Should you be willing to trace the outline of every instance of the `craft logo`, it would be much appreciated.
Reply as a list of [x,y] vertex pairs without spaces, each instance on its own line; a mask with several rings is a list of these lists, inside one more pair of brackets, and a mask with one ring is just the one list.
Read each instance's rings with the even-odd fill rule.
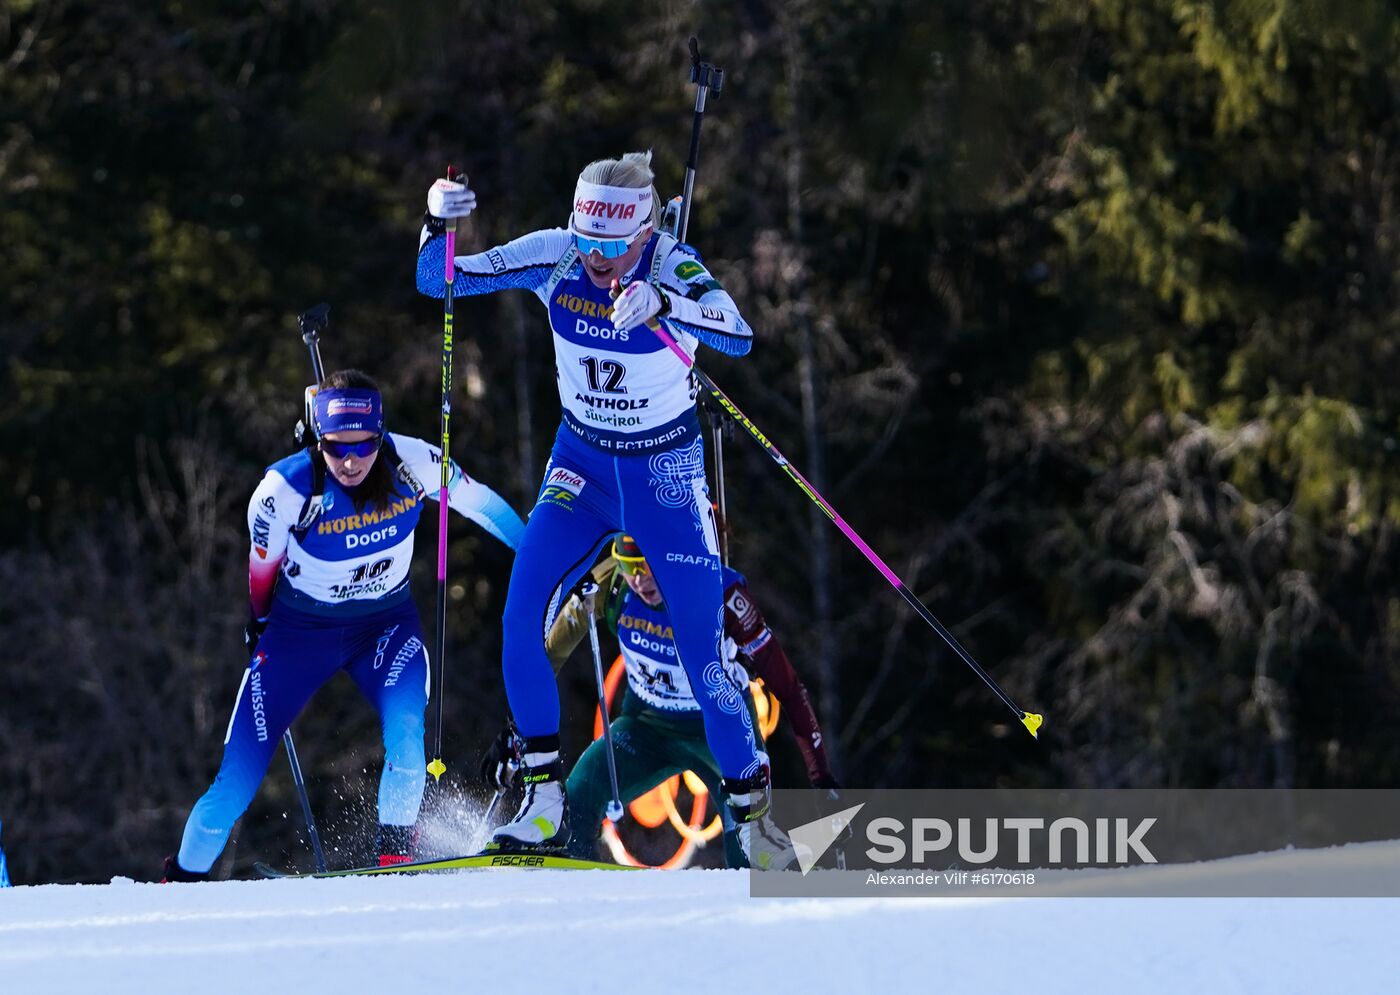
[[714,557],[677,553],[667,553],[665,558],[667,562],[699,566],[711,569],[718,569],[718,561]]

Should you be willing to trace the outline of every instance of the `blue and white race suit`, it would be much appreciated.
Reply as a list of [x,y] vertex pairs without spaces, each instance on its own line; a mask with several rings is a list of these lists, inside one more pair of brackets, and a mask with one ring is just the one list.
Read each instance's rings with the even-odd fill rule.
[[[188,817],[178,858],[180,868],[197,873],[207,872],[223,850],[232,827],[250,803],[285,732],[312,695],[339,670],[348,673],[379,713],[386,756],[377,798],[380,823],[407,826],[416,822],[425,782],[424,715],[430,689],[428,653],[407,581],[415,528],[426,497],[437,499],[441,449],[416,438],[390,434],[384,444],[397,452],[402,470],[385,508],[359,507],[328,471],[324,477],[319,511],[303,533],[298,528],[314,490],[312,453],[305,450],[270,466],[248,505],[250,594],[255,615],[267,615],[267,626],[246,669],[224,739],[224,755],[216,778]],[[450,466],[449,506],[513,549],[524,533],[524,522],[490,487],[466,477],[454,461]]]
[[[504,675],[509,704],[520,732],[527,737],[551,736],[559,731],[559,696],[543,640],[560,592],[569,590],[612,535],[624,530],[640,543],[671,612],[677,650],[704,717],[707,740],[724,776],[737,779],[754,775],[762,764],[741,687],[724,666],[721,647],[722,589],[716,530],[705,475],[702,441],[695,406],[698,387],[685,365],[645,326],[619,332],[611,324],[609,291],[592,285],[565,229],[537,231],[484,252],[455,258],[454,295],[482,294],[512,288],[531,290],[547,308],[555,346],[557,383],[564,416],[514,565],[504,617]],[[623,283],[649,278],[670,295],[669,331],[691,355],[701,343],[733,356],[748,353],[753,337],[732,299],[694,255],[669,235],[653,233],[640,259]],[[416,282],[422,293],[439,298],[444,294],[445,238],[425,229],[420,244]]]

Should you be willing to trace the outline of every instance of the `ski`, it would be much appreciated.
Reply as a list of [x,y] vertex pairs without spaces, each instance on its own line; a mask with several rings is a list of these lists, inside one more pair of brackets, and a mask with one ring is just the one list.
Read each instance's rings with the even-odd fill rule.
[[414,862],[383,867],[375,866],[318,872],[285,872],[260,861],[254,865],[255,871],[264,878],[322,878],[461,870],[524,869],[605,870],[639,870],[639,868],[607,862],[581,859],[546,853],[489,853]]

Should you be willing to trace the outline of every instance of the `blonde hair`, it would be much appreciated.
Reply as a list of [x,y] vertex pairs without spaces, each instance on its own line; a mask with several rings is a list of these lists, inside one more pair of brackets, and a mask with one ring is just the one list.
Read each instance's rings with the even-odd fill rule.
[[580,172],[579,179],[601,185],[628,188],[640,188],[650,186],[652,195],[652,214],[650,222],[655,228],[659,223],[661,202],[654,183],[654,175],[651,165],[652,151],[648,150],[644,152],[627,152],[619,159],[602,159],[591,162]]

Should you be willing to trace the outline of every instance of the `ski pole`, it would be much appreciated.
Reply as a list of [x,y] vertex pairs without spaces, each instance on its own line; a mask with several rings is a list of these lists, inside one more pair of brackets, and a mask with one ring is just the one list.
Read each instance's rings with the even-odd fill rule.
[[[316,861],[318,871],[324,872],[327,868],[325,857],[291,731],[290,725],[284,732],[283,741]],[[319,347],[319,334],[326,326],[330,305],[323,303],[300,315],[298,321],[303,340],[309,350],[316,383],[320,383],[324,376]],[[304,431],[313,431],[310,421],[310,410],[309,405],[305,415]]]
[[[649,321],[648,325],[681,360],[725,412],[746,429],[767,453],[837,526],[911,606],[1012,711],[1035,739],[1043,719],[1040,714],[1023,711],[971,656],[896,575],[762,433],[694,362],[658,322]],[[698,160],[699,140],[707,94],[712,91],[716,100],[720,97],[723,84],[723,70],[714,64],[701,61],[697,37],[688,39],[691,58],[691,82],[698,86],[677,233],[678,240],[684,242],[686,238]],[[717,486],[720,503],[718,519],[725,522],[720,436],[716,430]],[[721,528],[721,557],[727,565],[727,545]]]
[[490,802],[480,818],[476,827],[468,841],[470,846],[479,849],[477,841],[483,836],[490,827],[491,818],[501,799],[506,792],[506,788],[497,788]]
[[324,370],[319,347],[319,335],[327,326],[330,306],[323,302],[300,315],[298,321],[303,341],[308,349],[313,369],[313,373],[318,384],[324,379]]
[[307,792],[291,733],[290,728],[284,732],[283,741],[299,797],[316,861],[318,871],[323,872],[328,870],[322,845],[313,816]]
[[716,490],[716,499],[715,508],[718,544],[721,563],[725,566],[729,566],[729,520],[727,512],[723,455],[723,443],[724,429],[727,424],[721,416],[720,412],[713,409],[706,409],[711,422]]
[[607,818],[616,824],[623,818],[624,810],[620,797],[620,792],[610,725],[610,719],[594,610],[596,596],[599,590],[598,584],[588,577],[580,588],[588,621],[590,645],[593,657],[599,704],[612,795],[606,810]]
[[984,669],[973,658],[880,557],[812,486],[775,446],[708,376],[695,365],[693,360],[660,323],[653,319],[646,323],[673,352],[722,409],[738,422],[805,494],[818,506],[907,602],[1004,703],[1036,739],[1043,720],[1042,715],[1023,711]]
[[[695,179],[697,173],[700,138],[707,97],[711,92],[716,100],[721,96],[724,77],[724,70],[715,64],[701,61],[698,38],[691,35],[688,45],[691,58],[690,82],[696,84],[697,88],[690,143],[685,169],[684,185],[673,233],[681,243],[686,240]],[[710,411],[715,464],[716,498],[715,513],[721,564],[729,566],[728,522],[723,463],[723,421],[718,411]]]
[[[455,245],[457,218],[446,220],[444,319],[442,359],[441,426],[441,465],[439,503],[436,618],[436,650],[438,663],[437,704],[435,718],[435,742],[433,758],[427,767],[436,784],[447,768],[441,759],[446,645],[447,550],[450,467],[450,426],[453,332],[453,284],[455,276]],[[447,179],[453,181],[455,174],[450,163],[447,169]]]
[[689,153],[686,165],[678,228],[675,236],[682,243],[686,239],[695,178],[698,164],[699,141],[707,95],[712,92],[715,99],[719,99],[723,84],[724,74],[721,68],[711,63],[701,61],[697,37],[691,36],[689,40],[689,49],[692,60],[690,82],[697,84],[697,89]]

